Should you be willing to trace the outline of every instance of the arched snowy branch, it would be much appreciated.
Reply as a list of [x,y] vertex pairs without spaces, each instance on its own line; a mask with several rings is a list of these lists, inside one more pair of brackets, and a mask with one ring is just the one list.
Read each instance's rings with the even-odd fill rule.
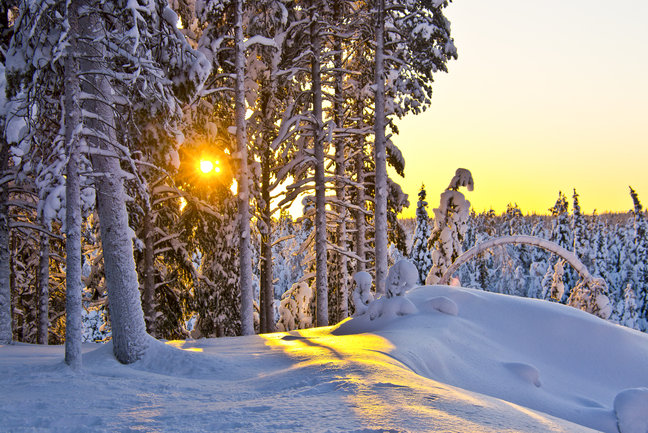
[[438,284],[447,284],[452,275],[455,273],[460,266],[476,256],[491,248],[503,245],[512,244],[536,246],[559,256],[568,262],[580,275],[583,279],[584,283],[588,284],[593,278],[584,264],[578,259],[574,253],[569,251],[555,243],[548,240],[532,236],[519,235],[508,236],[492,239],[482,243],[470,249],[457,258],[444,274]]

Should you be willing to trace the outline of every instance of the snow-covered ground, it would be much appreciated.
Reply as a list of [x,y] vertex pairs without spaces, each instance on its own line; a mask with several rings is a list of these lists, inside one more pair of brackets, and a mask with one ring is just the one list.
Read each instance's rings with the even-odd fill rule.
[[141,431],[145,432],[288,431],[370,431],[535,432],[599,430],[616,433],[620,424],[623,432],[644,433],[648,431],[648,335],[604,321],[573,308],[547,302],[446,286],[426,286],[383,301],[382,307],[333,327],[256,336],[161,343],[154,341],[146,358],[132,365],[121,365],[113,358],[110,345],[85,344],[82,373],[74,373],[63,364],[63,348],[19,344],[0,347],[0,432]]

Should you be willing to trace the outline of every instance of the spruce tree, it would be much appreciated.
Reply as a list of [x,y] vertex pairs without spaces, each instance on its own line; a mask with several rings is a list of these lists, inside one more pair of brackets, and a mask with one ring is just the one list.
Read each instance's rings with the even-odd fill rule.
[[639,321],[639,328],[644,331],[648,329],[648,233],[648,223],[643,207],[635,190],[630,186],[630,194],[632,198],[634,207],[632,211],[634,232],[633,241],[628,251],[629,255],[628,260],[632,268],[630,280],[635,291]]
[[589,270],[592,265],[592,253],[590,243],[590,232],[587,228],[587,221],[584,215],[582,214],[579,202],[579,195],[574,188],[573,193],[573,203],[571,225],[573,240],[573,250],[576,255]]
[[[555,243],[568,250],[573,250],[573,235],[571,230],[571,226],[569,222],[568,208],[569,206],[566,197],[561,191],[554,206],[549,209],[552,216],[552,227],[550,240]],[[563,296],[557,301],[566,302],[571,289],[574,285],[576,279],[571,269],[569,267],[567,270],[561,269],[562,275],[556,275],[554,280],[558,279],[564,283],[564,289]],[[557,269],[555,266],[558,260],[557,258],[552,261],[552,268]]]
[[430,251],[426,245],[430,236],[429,219],[426,207],[429,204],[425,201],[426,195],[425,185],[422,185],[418,195],[419,199],[417,203],[416,218],[416,226],[412,246],[410,251],[409,258],[416,267],[419,274],[419,283],[423,284],[428,273],[432,265],[432,256]]

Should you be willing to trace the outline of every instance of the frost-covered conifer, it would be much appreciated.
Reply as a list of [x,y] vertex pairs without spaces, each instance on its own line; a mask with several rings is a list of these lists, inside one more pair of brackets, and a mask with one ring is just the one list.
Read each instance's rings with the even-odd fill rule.
[[[549,209],[552,216],[552,227],[550,240],[555,243],[564,248],[571,251],[574,247],[574,241],[570,223],[569,224],[568,203],[566,197],[562,192],[559,192],[559,196],[554,206]],[[564,284],[564,294],[563,298],[557,300],[564,303],[569,295],[571,289],[575,284],[577,278],[574,274],[570,267],[567,270],[563,269],[563,274],[559,278]],[[551,265],[555,267],[557,260]]]
[[632,212],[634,218],[633,225],[634,231],[633,242],[629,250],[629,255],[628,260],[632,267],[631,277],[629,276],[636,294],[637,309],[639,313],[640,327],[644,331],[648,325],[648,223],[642,205],[636,192],[631,186],[630,191],[634,206]]
[[311,311],[311,304],[313,297],[313,291],[305,281],[293,284],[292,288],[282,295],[279,311],[280,317],[277,327],[277,331],[288,331],[296,329],[301,329],[308,328],[313,326],[313,315]]
[[432,257],[430,251],[427,246],[428,240],[430,236],[429,219],[426,207],[428,203],[425,201],[426,193],[424,185],[422,185],[418,195],[419,199],[417,203],[416,218],[416,226],[409,258],[416,267],[419,274],[419,283],[424,283],[427,275],[432,265]]
[[467,229],[467,224],[470,213],[470,203],[458,189],[465,186],[471,192],[475,186],[470,171],[460,168],[456,172],[447,189],[441,194],[439,208],[434,209],[434,227],[428,241],[428,247],[432,253],[433,265],[426,278],[426,285],[436,284],[448,268],[463,251],[463,239]]
[[639,312],[637,308],[636,296],[631,284],[628,284],[625,288],[623,292],[623,306],[622,313],[619,319],[619,323],[630,328],[639,329],[639,325],[638,321],[639,317]]
[[588,269],[592,266],[592,253],[590,243],[590,232],[587,228],[588,223],[585,216],[582,214],[579,202],[579,195],[574,188],[573,197],[573,204],[571,226],[573,237],[573,250],[576,255]]
[[607,285],[603,279],[593,279],[586,284],[582,281],[573,289],[569,297],[567,304],[573,307],[577,308],[604,319],[609,319],[613,312],[613,306],[609,299]]
[[553,268],[553,273],[551,279],[551,283],[549,293],[549,298],[559,303],[565,294],[564,273],[564,260],[558,260],[555,264]]

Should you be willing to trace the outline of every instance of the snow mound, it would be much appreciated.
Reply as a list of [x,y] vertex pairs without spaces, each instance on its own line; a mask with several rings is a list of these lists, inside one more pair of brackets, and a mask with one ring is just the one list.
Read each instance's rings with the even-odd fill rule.
[[617,419],[618,428],[620,433],[648,433],[648,388],[634,388],[622,391],[614,398],[614,409]]
[[408,290],[414,287],[417,283],[419,278],[417,269],[413,263],[406,259],[401,259],[392,266],[389,270],[386,282],[387,297],[401,296]]
[[513,363],[504,363],[504,367],[506,368],[516,376],[521,379],[525,382],[535,385],[536,387],[540,387],[541,383],[539,378],[540,374],[537,368],[529,364],[523,363],[511,362]]
[[390,298],[383,297],[375,301],[369,305],[368,313],[370,320],[374,320],[380,318],[387,320],[395,319],[399,316],[403,316],[416,313],[417,309],[411,301],[404,297],[397,296]]
[[422,306],[422,311],[429,312],[437,311],[445,314],[453,316],[458,316],[459,308],[456,302],[444,296],[438,296],[440,297],[429,298]]
[[356,283],[356,287],[352,294],[352,296],[355,308],[355,315],[359,315],[365,313],[368,309],[369,304],[374,301],[374,296],[372,292],[371,293],[372,279],[371,275],[368,272],[360,271],[355,273],[353,277]]
[[416,287],[397,297],[379,299],[370,305],[368,313],[341,323],[331,332],[335,335],[374,333],[384,338],[394,347],[389,356],[418,375],[463,389],[484,394],[604,432],[617,433],[617,419],[627,429],[621,431],[647,433],[645,424],[634,425],[648,420],[648,397],[643,393],[622,398],[614,408],[610,406],[617,394],[624,389],[648,386],[648,372],[645,361],[648,357],[648,335],[614,324],[578,309],[557,303],[486,292],[472,289],[437,285]]

